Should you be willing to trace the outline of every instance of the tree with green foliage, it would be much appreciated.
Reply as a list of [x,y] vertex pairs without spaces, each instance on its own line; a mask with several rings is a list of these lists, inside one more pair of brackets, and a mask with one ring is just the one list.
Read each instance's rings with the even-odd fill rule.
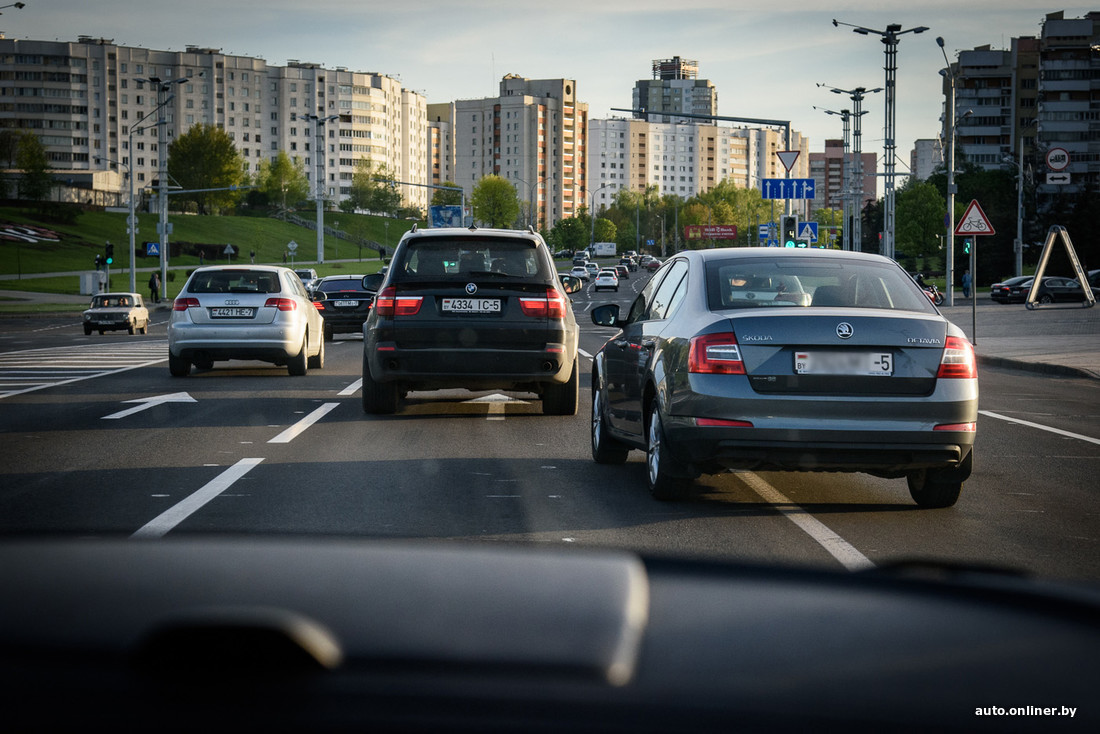
[[506,228],[516,221],[520,208],[515,188],[508,180],[496,175],[489,175],[482,178],[474,188],[471,198],[471,206],[474,219],[490,227]]
[[590,232],[585,220],[577,217],[572,217],[560,220],[553,226],[553,241],[556,248],[572,251],[576,251],[586,248],[589,243]]
[[938,257],[944,231],[943,221],[947,203],[933,185],[922,181],[910,180],[897,191],[896,202],[895,249],[897,254],[918,258]]
[[30,132],[25,132],[18,138],[15,160],[16,167],[22,172],[18,187],[20,198],[35,202],[42,202],[48,199],[53,185],[47,153],[38,136]]
[[595,241],[600,242],[616,242],[617,229],[614,223],[609,219],[598,217],[595,221],[594,225],[595,233]]
[[283,151],[279,151],[274,161],[266,159],[261,162],[259,171],[256,177],[256,187],[267,196],[269,202],[275,202],[283,211],[310,197],[310,185],[303,160],[297,157],[292,158]]
[[200,215],[217,212],[234,206],[240,197],[240,192],[229,189],[240,185],[244,178],[244,163],[228,133],[214,125],[200,123],[193,126],[184,134],[179,136],[170,144],[168,154],[168,173],[172,182],[186,190],[199,189],[223,189],[181,195],[177,197],[195,204]]
[[440,185],[452,188],[448,190],[440,189],[435,189],[431,199],[431,206],[448,206],[452,205],[456,206],[461,205],[463,197],[461,188],[456,184],[450,181],[445,181]]
[[372,159],[360,159],[356,161],[348,197],[341,202],[340,209],[351,213],[358,210],[391,216],[395,216],[402,203],[402,196],[393,182],[396,178],[392,171],[383,164],[376,164]]

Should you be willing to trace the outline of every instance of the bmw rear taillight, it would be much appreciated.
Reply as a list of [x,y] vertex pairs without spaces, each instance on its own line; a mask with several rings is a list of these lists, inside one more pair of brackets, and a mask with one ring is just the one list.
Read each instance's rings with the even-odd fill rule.
[[197,308],[200,307],[200,303],[197,298],[183,297],[175,299],[173,303],[173,310],[183,312],[193,307]]
[[313,304],[315,308],[319,311],[324,311],[325,309],[323,302],[319,301],[313,301]]
[[268,298],[264,305],[265,308],[276,308],[280,311],[292,311],[297,309],[297,303],[293,299],[287,298]]
[[376,295],[374,306],[380,317],[389,318],[396,316],[410,316],[418,313],[424,299],[420,296],[397,296],[395,286],[389,286]]
[[545,297],[521,297],[519,301],[522,312],[526,315],[532,317],[556,319],[565,319],[565,299],[554,288],[547,288]]
[[688,365],[690,373],[711,374],[746,374],[736,337],[732,332],[696,336],[691,339]]
[[936,378],[977,378],[975,357],[972,346],[966,339],[959,337],[947,337],[944,351],[941,358],[941,362]]

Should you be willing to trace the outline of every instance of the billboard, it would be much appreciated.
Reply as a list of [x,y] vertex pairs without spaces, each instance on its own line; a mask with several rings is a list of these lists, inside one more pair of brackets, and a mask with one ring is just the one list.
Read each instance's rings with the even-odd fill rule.
[[709,239],[716,240],[735,240],[737,237],[737,227],[734,225],[686,225],[684,234],[687,241],[696,240]]
[[430,226],[433,228],[448,227],[463,227],[463,222],[462,207],[459,205],[438,205],[429,207]]

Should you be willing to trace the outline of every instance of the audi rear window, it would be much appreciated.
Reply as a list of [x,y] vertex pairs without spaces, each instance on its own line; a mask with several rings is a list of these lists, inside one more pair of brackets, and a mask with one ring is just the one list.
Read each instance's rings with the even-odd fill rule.
[[755,308],[827,307],[868,308],[936,313],[930,301],[905,272],[891,265],[865,261],[813,257],[799,258],[784,257],[775,259],[759,258],[730,259],[707,263],[708,306],[712,310]]
[[409,241],[399,254],[400,260],[392,264],[395,281],[412,282],[430,280],[461,280],[475,277],[488,278],[547,279],[551,277],[544,259],[540,256],[535,242],[525,239],[493,238],[436,238]]
[[233,271],[209,271],[196,273],[187,288],[188,293],[277,293],[281,291],[278,273],[267,271],[235,270]]

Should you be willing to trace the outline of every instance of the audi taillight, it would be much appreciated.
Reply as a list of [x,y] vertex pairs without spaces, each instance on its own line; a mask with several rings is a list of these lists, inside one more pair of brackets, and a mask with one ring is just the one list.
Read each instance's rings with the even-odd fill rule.
[[265,302],[264,307],[276,308],[280,311],[292,311],[297,309],[297,303],[293,299],[287,298],[270,298]]
[[183,297],[175,299],[173,303],[173,311],[185,311],[192,307],[196,308],[200,307],[200,303],[197,298]]
[[936,378],[977,378],[975,357],[972,346],[965,338],[948,336],[946,340],[944,352],[941,358],[941,363]]
[[389,318],[396,316],[410,316],[418,313],[424,299],[420,296],[397,296],[395,286],[389,286],[381,291],[375,298],[374,306],[380,317]]
[[736,337],[732,332],[699,335],[691,339],[688,365],[690,373],[713,374],[746,374]]
[[565,300],[554,288],[547,288],[545,297],[521,297],[519,301],[522,313],[531,317],[558,319],[565,319]]

